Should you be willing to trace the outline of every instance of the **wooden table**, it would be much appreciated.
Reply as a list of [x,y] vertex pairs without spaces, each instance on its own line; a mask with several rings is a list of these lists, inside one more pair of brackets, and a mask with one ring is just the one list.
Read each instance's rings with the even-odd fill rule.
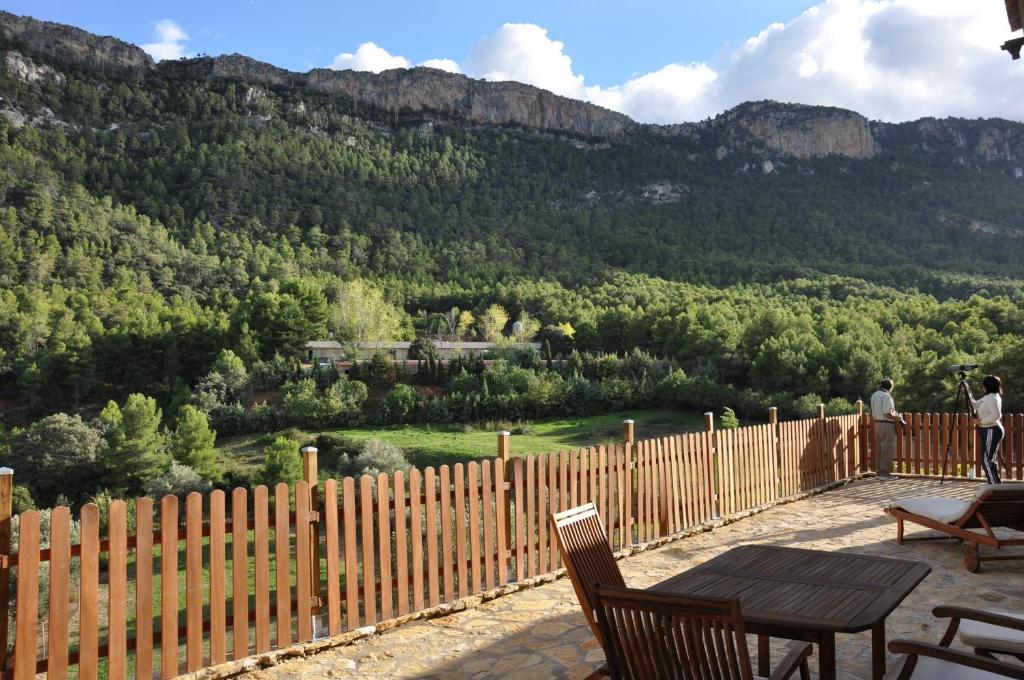
[[738,598],[741,604],[746,632],[758,634],[758,674],[767,677],[770,673],[768,637],[808,641],[818,644],[820,676],[821,680],[832,680],[836,677],[835,634],[872,630],[872,679],[881,680],[885,672],[885,619],[931,571],[930,565],[920,562],[864,555],[771,546],[747,545],[732,549],[696,567],[652,586],[647,590],[681,595]]

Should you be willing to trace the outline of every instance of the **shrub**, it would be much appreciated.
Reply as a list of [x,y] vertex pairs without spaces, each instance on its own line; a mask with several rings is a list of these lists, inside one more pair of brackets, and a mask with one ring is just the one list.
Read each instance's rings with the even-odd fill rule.
[[171,495],[182,497],[192,492],[207,493],[212,487],[212,483],[197,470],[189,466],[174,461],[166,474],[147,483],[144,490],[146,496],[156,499],[161,498],[166,495]]
[[420,409],[422,401],[420,396],[412,386],[398,383],[384,398],[380,404],[377,415],[380,422],[387,423],[403,423],[410,422],[416,415]]
[[809,418],[816,417],[818,412],[817,407],[822,401],[821,397],[814,393],[810,393],[797,398],[794,404],[795,411],[798,417],[803,418]]
[[254,390],[265,390],[276,389],[294,377],[294,370],[290,362],[279,354],[275,353],[274,357],[267,361],[256,361],[252,367],[250,380]]
[[836,416],[852,414],[856,411],[854,404],[840,397],[834,397],[825,404],[825,411],[827,416]]
[[441,396],[437,396],[427,401],[424,408],[424,419],[429,423],[447,423],[453,420],[452,412],[447,398]]
[[314,443],[318,450],[318,462],[321,469],[335,472],[341,475],[347,474],[349,461],[359,455],[363,446],[363,441],[351,437],[343,434],[333,433],[319,434]]
[[222,436],[229,436],[250,431],[248,419],[242,404],[223,404],[213,407],[208,413],[208,421],[211,427]]
[[253,432],[266,432],[279,430],[285,425],[283,415],[280,410],[264,403],[260,403],[253,406],[247,414],[245,420],[246,431]]
[[36,509],[36,505],[28,488],[23,485],[14,485],[12,491],[12,508],[15,515],[28,510]]
[[85,423],[81,417],[58,413],[39,420],[26,430],[16,432],[10,439],[10,449],[6,464],[15,470],[16,479],[28,487],[37,501],[45,507],[51,505],[60,493],[73,489],[88,494],[94,490],[101,471],[99,457],[105,446],[101,432]]
[[724,407],[720,422],[720,429],[736,429],[740,427],[740,424],[735,412],[731,407]]
[[396,445],[377,439],[370,439],[365,441],[359,455],[347,462],[347,474],[352,476],[365,475],[376,475],[382,472],[389,473],[399,470],[408,470],[411,466],[402,449]]
[[278,436],[274,441],[265,451],[264,462],[261,475],[264,483],[270,487],[282,482],[292,484],[302,478],[302,464],[298,446],[294,440],[284,436]]

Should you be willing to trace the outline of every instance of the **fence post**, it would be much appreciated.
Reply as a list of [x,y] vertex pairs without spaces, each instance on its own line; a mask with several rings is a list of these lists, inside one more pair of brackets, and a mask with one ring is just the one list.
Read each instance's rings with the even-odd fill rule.
[[771,453],[771,459],[774,466],[774,474],[771,481],[773,486],[774,498],[781,498],[784,494],[783,486],[780,429],[777,407],[771,406],[768,410],[768,421],[770,426],[772,447],[774,447]]
[[866,431],[864,413],[864,404],[863,400],[859,399],[855,402],[855,410],[857,417],[857,427],[856,438],[858,447],[857,454],[857,474],[862,474],[866,472],[867,460],[867,446]]
[[[714,511],[718,517],[722,517],[722,495],[721,493],[724,474],[721,467],[721,462],[718,457],[718,450],[714,426],[714,416],[713,412],[709,411],[704,413],[704,428],[707,435],[707,440],[709,444],[712,463],[713,497]],[[715,474],[716,469],[718,474]]]
[[311,521],[308,528],[310,539],[310,558],[311,570],[309,575],[310,581],[310,592],[314,601],[312,608],[314,617],[313,634],[316,635],[315,616],[321,612],[320,599],[321,585],[320,576],[319,514],[318,495],[318,448],[313,446],[301,447],[303,478],[309,485],[309,505]]
[[623,440],[625,445],[628,446],[632,445],[635,440],[635,422],[631,419],[627,419],[623,421]]
[[3,466],[0,470],[0,672],[6,671],[8,659],[8,625],[10,594],[10,577],[8,559],[11,553],[11,521],[13,506],[13,469]]
[[497,455],[504,463],[508,462],[510,454],[510,431],[499,431],[497,434]]
[[505,527],[496,527],[497,532],[504,531],[506,538],[506,561],[498,565],[498,569],[508,570],[508,561],[514,553],[512,549],[514,536],[512,530],[513,505],[512,501],[514,493],[510,493],[514,483],[511,467],[508,463],[510,456],[510,432],[504,430],[497,432],[497,458],[502,462],[503,482],[505,492]]

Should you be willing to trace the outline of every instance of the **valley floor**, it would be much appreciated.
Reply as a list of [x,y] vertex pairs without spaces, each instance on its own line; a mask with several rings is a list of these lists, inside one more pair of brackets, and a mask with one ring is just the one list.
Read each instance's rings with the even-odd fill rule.
[[[547,453],[622,441],[622,420],[629,418],[635,420],[635,435],[638,440],[703,429],[703,415],[658,408],[590,416],[531,421],[523,434],[513,430],[510,449],[513,455]],[[490,427],[439,424],[435,425],[405,425],[336,429],[304,433],[310,441],[323,432],[342,434],[356,440],[380,439],[401,447],[414,465],[421,467],[462,462],[493,456],[496,451],[496,431],[506,426]],[[265,433],[222,438],[217,443],[218,451],[228,465],[237,468],[255,468],[262,464],[264,448],[272,442],[277,433]]]

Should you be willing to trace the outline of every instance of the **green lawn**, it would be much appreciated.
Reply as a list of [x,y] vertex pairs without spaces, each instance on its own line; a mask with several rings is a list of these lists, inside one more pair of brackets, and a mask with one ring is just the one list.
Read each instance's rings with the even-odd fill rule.
[[[635,433],[637,440],[703,429],[703,417],[698,414],[659,409],[650,409],[583,417],[540,420],[532,423],[532,433],[511,436],[512,454],[537,454],[621,441],[623,420],[629,418],[636,420]],[[462,425],[405,425],[399,426],[350,428],[326,430],[358,439],[377,438],[401,446],[416,466],[448,464],[493,456],[496,450],[496,432],[475,429],[467,432]],[[221,438],[216,444],[228,467],[251,468],[262,463],[263,450],[273,439],[276,433]],[[320,432],[307,432],[311,441]]]

